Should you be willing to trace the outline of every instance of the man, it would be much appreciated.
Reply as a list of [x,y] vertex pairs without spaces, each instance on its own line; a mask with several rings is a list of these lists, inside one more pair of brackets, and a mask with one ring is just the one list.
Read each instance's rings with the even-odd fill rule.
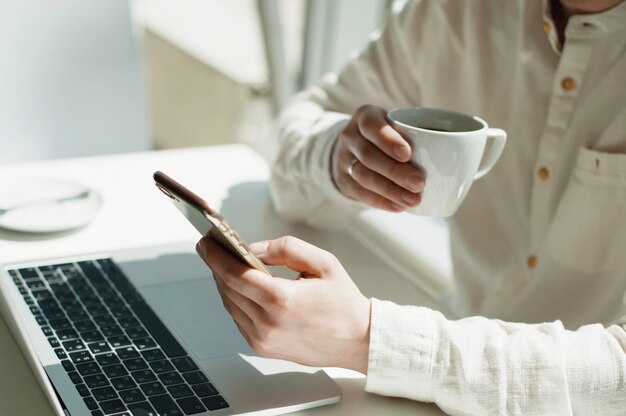
[[412,149],[385,121],[386,111],[394,107],[424,105],[475,114],[508,132],[508,143],[498,165],[484,178],[475,183],[460,210],[449,220],[455,277],[461,298],[455,312],[468,318],[452,321],[434,310],[364,298],[334,256],[299,240],[285,238],[253,245],[263,262],[284,265],[300,272],[299,280],[271,279],[232,260],[210,239],[202,239],[197,248],[213,271],[225,305],[252,347],[261,354],[313,365],[341,366],[367,373],[367,391],[436,403],[448,414],[624,414],[626,409],[626,91],[626,3],[620,0],[503,1],[499,0],[426,0],[410,2],[391,16],[379,38],[340,72],[300,95],[281,115],[277,133],[280,143],[271,184],[276,209],[288,218],[333,227],[345,224],[354,214],[368,206],[399,212],[419,204],[421,190],[428,184],[421,172],[408,164]]

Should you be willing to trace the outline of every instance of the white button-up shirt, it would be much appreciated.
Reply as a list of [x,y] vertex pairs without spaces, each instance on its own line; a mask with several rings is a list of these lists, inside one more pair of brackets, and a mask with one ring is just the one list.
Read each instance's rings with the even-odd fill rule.
[[431,309],[399,305],[372,299],[368,391],[434,402],[450,414],[534,414],[626,414],[626,256],[626,2],[600,14],[571,16],[566,27],[564,45],[560,45],[547,1],[529,0],[424,0],[409,2],[404,8],[391,14],[384,29],[361,55],[350,61],[343,70],[297,96],[280,117],[275,134],[279,141],[271,185],[275,205],[286,217],[328,227],[342,225],[364,206],[341,195],[331,181],[329,163],[332,146],[358,106],[366,103],[388,108],[420,105],[445,108],[480,116],[491,125],[508,131],[508,143],[498,164],[487,176],[475,182],[460,210],[450,220],[454,277],[460,292],[455,312],[468,318],[454,321]]

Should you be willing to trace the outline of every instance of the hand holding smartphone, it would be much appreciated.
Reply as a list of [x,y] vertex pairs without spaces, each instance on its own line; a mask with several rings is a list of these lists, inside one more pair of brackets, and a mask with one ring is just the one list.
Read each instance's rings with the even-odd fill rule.
[[209,236],[220,244],[235,257],[252,268],[271,274],[262,262],[253,254],[248,246],[219,213],[215,210],[203,199],[162,172],[156,171],[153,176],[156,185],[165,195],[169,197],[177,208],[198,231],[203,236]]

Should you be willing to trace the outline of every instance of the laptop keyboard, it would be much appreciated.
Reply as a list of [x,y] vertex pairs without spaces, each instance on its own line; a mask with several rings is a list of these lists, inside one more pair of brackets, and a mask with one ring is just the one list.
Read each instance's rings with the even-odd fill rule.
[[10,270],[9,273],[44,334],[93,416],[112,414],[177,416],[194,414],[226,408],[228,404],[203,372],[188,355],[120,269],[108,258],[91,261],[84,261]]

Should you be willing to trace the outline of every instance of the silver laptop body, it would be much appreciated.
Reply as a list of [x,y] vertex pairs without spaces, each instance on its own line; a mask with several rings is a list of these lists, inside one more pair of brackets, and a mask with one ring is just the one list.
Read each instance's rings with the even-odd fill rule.
[[[195,242],[124,250],[115,252],[70,258],[47,260],[18,264],[5,264],[0,267],[0,289],[2,313],[56,411],[60,414],[81,415],[92,414],[86,403],[87,392],[84,387],[80,393],[75,384],[87,378],[76,369],[76,362],[73,371],[67,371],[57,353],[65,346],[64,341],[48,339],[55,338],[55,329],[48,329],[45,335],[41,327],[49,326],[44,315],[39,322],[33,310],[37,311],[38,301],[27,300],[32,288],[22,279],[21,286],[14,281],[16,273],[8,270],[35,267],[45,285],[49,284],[36,266],[79,262],[110,258],[128,278],[130,282],[216,390],[213,396],[221,397],[227,406],[213,411],[206,410],[195,414],[225,415],[244,414],[273,415],[333,403],[340,400],[341,391],[338,385],[321,370],[282,361],[258,357],[250,350],[223,306],[210,271],[194,251]],[[164,385],[165,392],[159,395],[161,400],[179,401],[170,392],[170,385]],[[113,388],[117,397],[126,407],[120,414],[138,414],[129,412],[129,404],[124,401],[120,392]],[[169,356],[160,361],[170,367],[175,362]],[[97,357],[84,342],[83,348],[92,358]],[[144,395],[143,402],[152,403],[136,382],[138,391]],[[65,364],[72,363],[71,352],[66,352]],[[70,372],[78,373],[82,380],[70,379]],[[61,270],[56,278],[62,281],[66,278]],[[102,344],[112,354],[118,349]],[[210,403],[203,397],[197,397],[201,403]],[[144,352],[132,344],[141,357]],[[185,383],[189,373],[183,373]],[[133,372],[126,368],[131,379]],[[160,374],[153,370],[157,377],[160,382]],[[148,361],[149,371],[153,365]],[[76,349],[75,343],[68,346]],[[180,414],[185,414],[179,405]]]

